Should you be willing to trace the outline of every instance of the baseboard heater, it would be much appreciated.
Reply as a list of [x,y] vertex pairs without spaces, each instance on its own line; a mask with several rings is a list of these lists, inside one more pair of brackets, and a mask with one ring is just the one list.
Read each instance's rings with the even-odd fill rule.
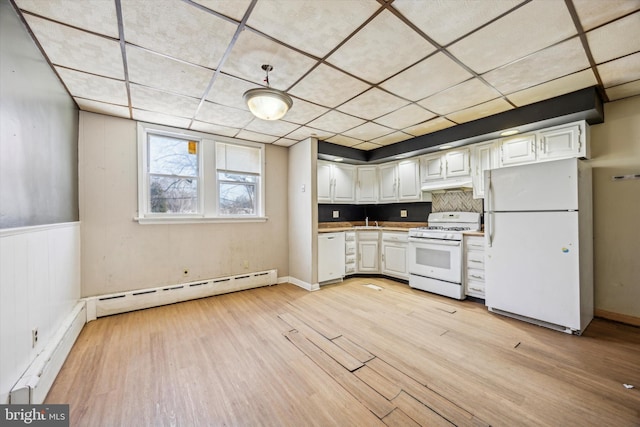
[[179,284],[92,297],[86,298],[87,308],[87,322],[100,317],[180,302],[248,289],[277,284],[277,269],[264,271]]
[[62,323],[51,339],[10,391],[10,404],[42,404],[70,351],[86,322],[86,307],[84,301],[79,301]]

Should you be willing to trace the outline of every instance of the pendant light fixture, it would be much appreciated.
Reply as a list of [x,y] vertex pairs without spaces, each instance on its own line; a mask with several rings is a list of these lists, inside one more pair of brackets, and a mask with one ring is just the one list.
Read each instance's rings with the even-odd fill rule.
[[266,76],[265,80],[267,87],[251,89],[245,92],[243,97],[250,111],[258,118],[264,120],[279,120],[286,114],[293,104],[291,97],[284,92],[276,89],[270,88],[269,83],[269,72],[273,70],[272,65],[264,64],[261,68],[266,72]]

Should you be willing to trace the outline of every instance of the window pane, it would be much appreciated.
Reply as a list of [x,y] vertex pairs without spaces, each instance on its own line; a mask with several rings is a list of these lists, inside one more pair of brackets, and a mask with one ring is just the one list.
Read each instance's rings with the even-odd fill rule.
[[241,174],[226,172],[218,172],[218,179],[222,181],[230,181],[239,182],[256,183],[257,181],[257,176],[253,175],[249,175]]
[[150,211],[153,213],[196,213],[198,210],[198,194],[197,179],[188,179],[154,176],[150,176]]
[[161,135],[149,134],[149,171],[153,173],[169,175],[194,176],[198,176],[198,158],[197,154],[198,146],[198,142],[175,138]]

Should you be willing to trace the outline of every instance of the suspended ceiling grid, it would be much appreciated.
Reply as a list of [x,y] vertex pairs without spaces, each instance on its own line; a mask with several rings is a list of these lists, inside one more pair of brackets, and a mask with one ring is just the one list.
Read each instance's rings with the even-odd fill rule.
[[[12,0],[40,48],[81,110],[284,146],[289,146],[310,136],[339,145],[369,151],[592,86],[597,86],[606,102],[640,94],[640,0],[387,0],[46,0]],[[265,121],[252,117],[241,97],[246,90],[265,85],[261,64],[274,65],[269,77],[271,86],[289,93],[295,104],[281,121]]]

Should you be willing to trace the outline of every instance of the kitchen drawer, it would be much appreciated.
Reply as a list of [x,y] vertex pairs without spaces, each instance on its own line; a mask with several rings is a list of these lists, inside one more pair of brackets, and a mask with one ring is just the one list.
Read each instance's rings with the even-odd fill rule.
[[467,267],[470,268],[480,269],[484,269],[484,252],[476,251],[467,251]]
[[485,244],[484,237],[476,236],[467,236],[466,239],[466,246],[468,250],[473,250],[484,251],[485,247]]
[[379,238],[379,232],[377,231],[362,231],[357,233],[357,237],[358,241],[377,241]]
[[355,232],[345,232],[345,241],[347,242],[354,241],[356,240],[356,236]]
[[356,245],[354,241],[347,241],[345,245],[345,254],[348,255],[355,255],[356,251]]
[[467,271],[467,277],[468,281],[477,281],[484,282],[485,278],[485,274],[484,270],[479,269],[469,268]]
[[356,270],[356,264],[354,263],[347,263],[345,266],[345,275],[355,274]]
[[408,232],[383,232],[382,235],[382,241],[396,242],[401,243],[407,243],[408,241]]
[[467,285],[466,294],[472,296],[483,298],[485,297],[485,283],[472,280],[468,280]]

